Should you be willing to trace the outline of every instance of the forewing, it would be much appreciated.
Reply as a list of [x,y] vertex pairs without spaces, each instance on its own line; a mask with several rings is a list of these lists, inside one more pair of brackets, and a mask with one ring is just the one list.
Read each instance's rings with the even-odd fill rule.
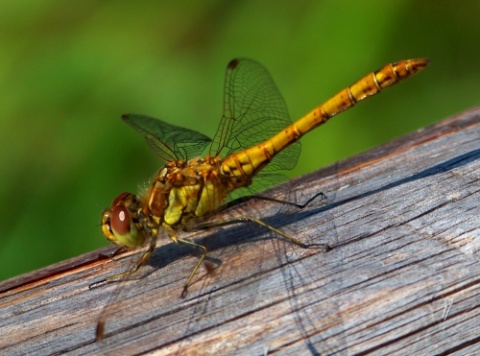
[[122,115],[123,120],[141,134],[155,153],[166,162],[182,159],[187,160],[200,155],[211,142],[212,140],[206,136],[196,131],[172,125],[157,119],[146,116],[133,114]]

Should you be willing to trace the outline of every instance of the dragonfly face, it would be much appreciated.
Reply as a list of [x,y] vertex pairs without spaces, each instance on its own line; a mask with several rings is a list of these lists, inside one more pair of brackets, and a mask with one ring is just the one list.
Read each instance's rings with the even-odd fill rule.
[[145,241],[145,235],[141,221],[143,220],[140,201],[136,196],[130,193],[122,193],[114,200],[110,208],[104,211],[102,217],[102,230],[105,237],[113,243],[121,247],[134,248],[142,245]]

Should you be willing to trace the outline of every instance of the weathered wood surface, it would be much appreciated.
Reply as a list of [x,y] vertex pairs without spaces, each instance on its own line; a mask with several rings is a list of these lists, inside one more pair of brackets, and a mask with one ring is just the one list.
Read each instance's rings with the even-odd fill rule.
[[96,322],[119,283],[88,289],[91,284],[130,267],[132,253],[121,254],[111,260],[99,254],[113,249],[104,249],[0,283],[0,354],[132,354],[154,352],[161,354],[303,354],[307,355],[414,354],[472,354],[480,352],[480,107],[360,155],[295,180],[289,195],[304,201],[320,191],[327,197],[317,199],[301,210],[265,201],[252,200],[233,209],[235,213],[261,213],[267,222],[292,234],[305,243],[328,243],[333,249],[324,253],[319,248],[302,249],[254,226],[236,225],[195,233],[194,238],[208,246],[215,270],[209,272],[204,268],[199,272],[185,299],[180,298],[183,284],[197,260],[191,249],[171,243],[165,239],[137,280],[125,282],[120,295],[107,310],[106,338],[101,344],[95,341]]

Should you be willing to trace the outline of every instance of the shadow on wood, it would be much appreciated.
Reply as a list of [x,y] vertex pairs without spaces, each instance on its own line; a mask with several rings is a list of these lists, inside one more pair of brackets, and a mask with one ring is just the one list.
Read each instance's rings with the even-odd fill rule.
[[[114,247],[106,248],[0,283],[0,351],[4,354],[135,354],[155,351],[159,354],[390,354],[448,354],[455,351],[466,354],[480,351],[480,223],[480,112],[477,108],[291,182],[289,188],[296,197],[311,197],[321,191],[327,198],[315,200],[302,210],[279,208],[278,204],[255,200],[239,204],[231,213],[260,212],[267,222],[308,244],[328,243],[333,249],[327,253],[317,248],[302,249],[254,226],[235,225],[194,233],[192,237],[209,246],[212,265],[197,274],[186,298],[180,298],[184,283],[197,259],[195,251],[166,241],[157,248],[148,266],[133,279],[122,284],[120,294],[115,294],[119,283],[112,283],[89,289],[91,284],[127,269],[135,252],[121,254],[111,259],[103,255],[114,251]],[[107,310],[106,338],[100,343],[95,341],[95,328],[100,315],[113,294],[115,298]],[[285,190],[277,188],[268,193],[274,196]]]

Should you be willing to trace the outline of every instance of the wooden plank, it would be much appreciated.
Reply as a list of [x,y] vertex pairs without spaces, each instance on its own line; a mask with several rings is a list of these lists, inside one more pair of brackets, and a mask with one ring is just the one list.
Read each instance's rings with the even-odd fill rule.
[[[224,214],[260,214],[268,222],[308,244],[328,243],[332,248],[328,253],[316,247],[302,249],[254,226],[239,224],[193,233],[195,241],[208,245],[212,271],[200,270],[185,299],[180,298],[183,285],[197,259],[193,250],[162,240],[149,264],[136,278],[123,284],[120,294],[115,294],[119,283],[104,284],[90,290],[91,284],[129,268],[133,253],[120,254],[111,260],[102,254],[115,250],[109,247],[0,283],[0,353],[5,354],[133,354],[154,352],[158,354],[390,354],[473,354],[480,351],[480,231],[478,202],[480,198],[480,108],[476,108],[362,154],[295,180],[288,185],[289,197],[302,202],[322,191],[326,198],[317,198],[302,210],[265,201],[251,200]],[[109,302],[105,341],[95,341],[95,328],[104,307]],[[270,192],[280,197],[286,190],[280,187]]]

